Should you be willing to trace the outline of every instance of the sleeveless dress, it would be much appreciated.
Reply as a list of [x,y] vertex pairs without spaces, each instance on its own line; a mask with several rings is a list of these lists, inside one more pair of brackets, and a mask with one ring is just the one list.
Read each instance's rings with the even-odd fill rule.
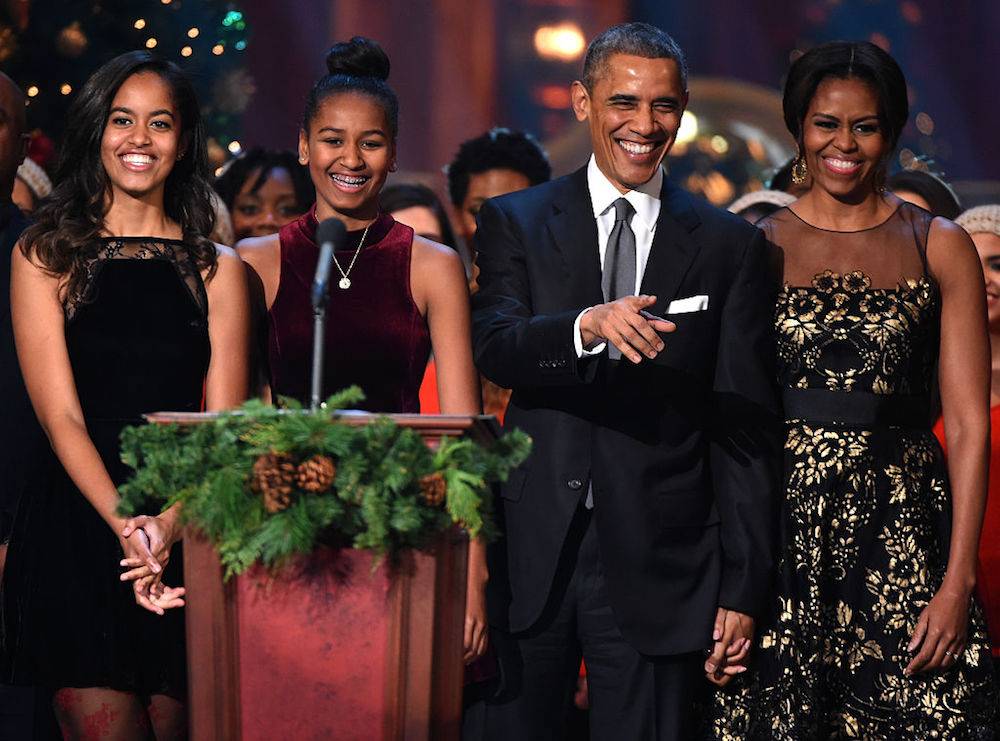
[[[141,695],[166,694],[185,699],[186,671],[183,610],[168,610],[162,618],[135,605],[131,584],[119,581],[122,552],[118,539],[70,479],[50,447],[46,444],[15,516],[3,584],[0,635],[0,682],[48,687],[108,687]],[[116,485],[128,478],[130,470],[120,461],[119,434],[124,426],[142,423],[142,414],[160,410],[200,411],[210,354],[206,292],[198,269],[182,241],[139,238],[104,238],[97,258],[89,267],[87,286],[80,301],[70,301],[65,308],[65,340],[88,432]],[[163,581],[171,586],[182,585],[181,554],[175,545]]]
[[[413,301],[410,288],[410,267],[414,231],[382,213],[371,225],[353,268],[349,272],[351,287],[342,290],[338,285],[340,275],[334,265],[331,270],[327,316],[322,394],[323,398],[350,385],[359,385],[367,396],[360,408],[377,413],[416,413],[420,411],[419,390],[431,349],[429,326]],[[309,402],[313,339],[313,318],[310,295],[319,252],[315,239],[318,224],[314,208],[280,230],[280,281],[270,313],[269,354],[273,396],[288,396],[305,403]],[[347,271],[364,230],[348,232],[343,249],[335,253],[340,266]]]
[[760,621],[751,669],[716,695],[710,736],[725,739],[817,740],[822,739],[991,739],[997,703],[982,612],[973,602],[966,650],[952,669],[905,677],[903,671],[913,655],[906,649],[920,614],[942,583],[948,555],[951,523],[951,495],[941,449],[931,431],[931,404],[939,342],[941,301],[938,288],[927,269],[925,248],[932,215],[904,203],[883,224],[858,232],[833,232],[810,226],[786,207],[759,224],[784,256],[785,285],[776,304],[778,370],[787,426],[778,572],[773,613]]

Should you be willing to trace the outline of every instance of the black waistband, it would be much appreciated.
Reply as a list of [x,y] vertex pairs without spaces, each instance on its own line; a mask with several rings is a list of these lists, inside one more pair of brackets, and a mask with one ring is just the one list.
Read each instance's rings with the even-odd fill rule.
[[886,395],[863,392],[836,392],[823,389],[784,389],[782,393],[785,419],[872,427],[906,427],[926,429],[930,427],[930,399],[924,396]]

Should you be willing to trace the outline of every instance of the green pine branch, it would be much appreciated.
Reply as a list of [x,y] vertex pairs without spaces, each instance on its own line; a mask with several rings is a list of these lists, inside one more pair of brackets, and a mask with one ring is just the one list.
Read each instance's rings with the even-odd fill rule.
[[[284,410],[250,400],[239,410],[202,425],[148,425],[128,428],[121,433],[122,460],[135,470],[132,478],[120,488],[122,513],[127,515],[157,510],[180,502],[183,520],[201,530],[217,548],[227,576],[241,574],[256,563],[278,569],[294,556],[310,553],[318,544],[333,541],[371,550],[379,557],[395,557],[402,549],[427,547],[435,536],[457,523],[472,536],[495,536],[492,514],[492,486],[506,479],[512,469],[527,459],[532,443],[524,433],[511,432],[487,448],[470,440],[445,439],[435,451],[429,450],[417,432],[400,427],[386,416],[360,427],[341,423],[332,412],[357,405],[365,397],[355,386],[330,397],[323,409],[311,413],[286,402]],[[251,488],[253,466],[260,456],[272,453],[287,454],[296,464],[318,455],[333,459],[337,471],[331,489],[318,493],[294,490],[288,508],[269,514],[260,495]],[[423,497],[420,480],[433,472],[445,476],[447,495],[443,507],[432,506]]]

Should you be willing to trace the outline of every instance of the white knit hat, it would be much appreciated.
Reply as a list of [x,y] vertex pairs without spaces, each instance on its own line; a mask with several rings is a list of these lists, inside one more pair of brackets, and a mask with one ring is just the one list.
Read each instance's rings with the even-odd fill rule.
[[42,167],[29,158],[25,158],[18,168],[16,173],[16,177],[22,180],[32,192],[36,201],[49,195],[52,190],[52,182]]
[[1000,236],[1000,204],[990,204],[979,206],[966,210],[956,218],[955,223],[967,231],[970,235],[978,233],[988,233]]
[[769,190],[765,189],[761,190],[752,191],[743,195],[737,199],[728,207],[728,211],[732,213],[738,213],[752,206],[763,203],[772,204],[779,207],[787,206],[797,200],[796,197],[786,192],[778,190]]

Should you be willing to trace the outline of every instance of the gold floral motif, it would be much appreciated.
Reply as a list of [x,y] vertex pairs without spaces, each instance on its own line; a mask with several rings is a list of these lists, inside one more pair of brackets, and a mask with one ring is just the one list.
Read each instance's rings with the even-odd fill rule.
[[[908,677],[902,671],[913,657],[907,646],[921,613],[941,585],[948,554],[938,538],[950,518],[951,502],[941,450],[928,430],[896,428],[867,429],[843,424],[790,420],[785,444],[786,486],[783,507],[784,540],[778,563],[779,583],[771,619],[762,622],[752,670],[716,694],[710,734],[719,739],[799,739],[945,739],[988,738],[998,712],[983,618],[976,604],[971,607],[966,651],[951,670]],[[780,379],[784,387],[850,393],[929,395],[936,361],[939,302],[936,286],[927,278],[901,280],[895,288],[873,288],[870,278],[860,270],[840,275],[829,270],[815,276],[810,288],[784,287],[775,313]]]
[[812,286],[817,290],[824,293],[830,293],[835,290],[840,286],[840,280],[839,275],[829,270],[827,270],[822,273],[815,276],[812,281]]
[[853,293],[857,293],[865,291],[871,287],[871,281],[868,276],[861,271],[854,271],[845,275],[843,279],[843,286],[846,291]]
[[[813,277],[811,288],[786,286],[780,296],[776,311],[778,354],[783,362],[783,382],[790,387],[806,388],[815,387],[847,392],[860,390],[883,394],[918,392],[910,387],[909,378],[915,374],[924,375],[924,367],[912,367],[915,357],[911,346],[929,341],[937,325],[936,290],[928,278],[902,280],[893,288],[871,288],[871,278],[861,271],[854,271],[843,276],[828,270]],[[862,358],[864,362],[854,367],[842,361],[846,354]]]

